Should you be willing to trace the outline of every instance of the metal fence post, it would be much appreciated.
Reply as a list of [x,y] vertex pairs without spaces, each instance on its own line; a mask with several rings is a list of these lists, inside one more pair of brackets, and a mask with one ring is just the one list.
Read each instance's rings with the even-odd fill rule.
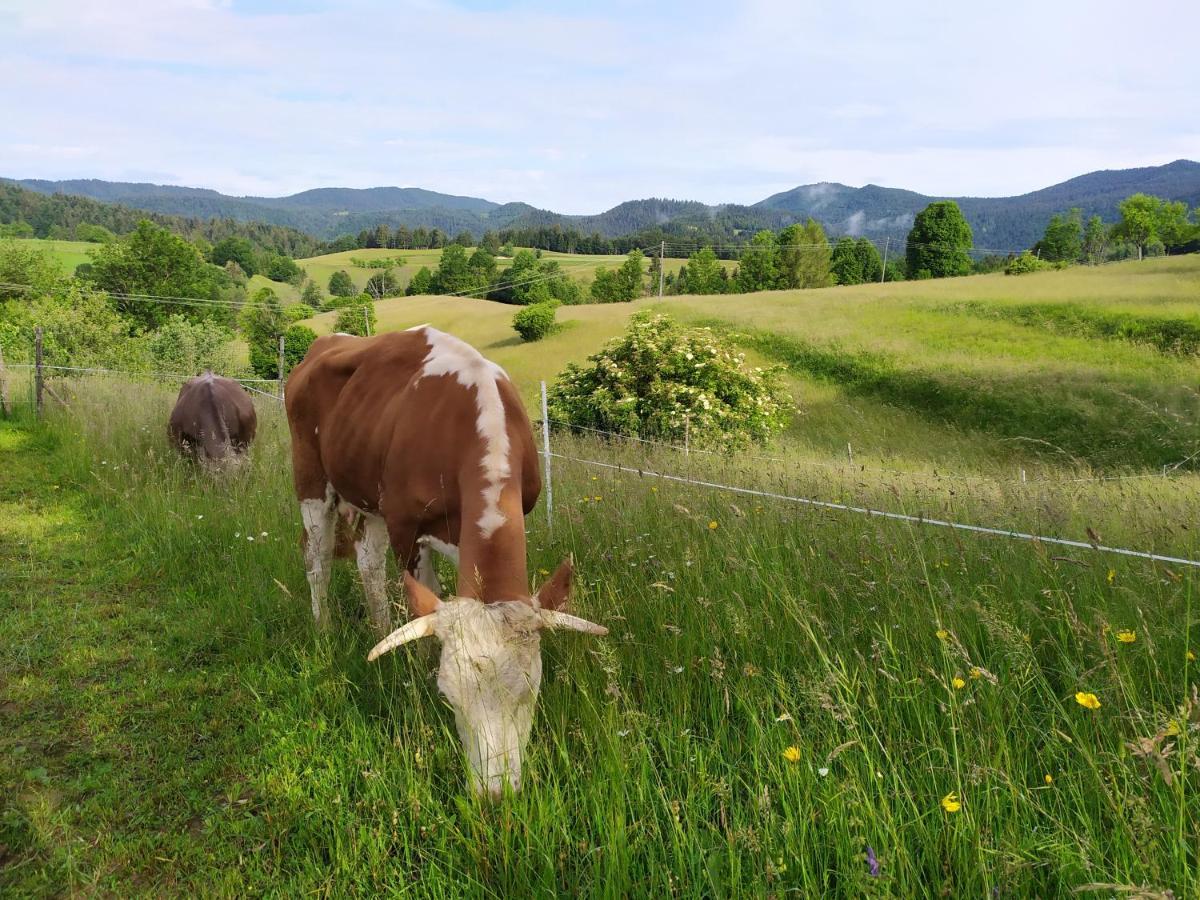
[[279,399],[282,401],[284,397],[285,359],[285,338],[283,334],[279,335],[278,353],[278,381],[279,379],[278,389]]
[[43,327],[38,325],[35,329],[35,375],[36,411],[38,419],[42,419],[43,409],[44,376],[43,371]]
[[544,380],[540,382],[543,447],[546,494],[546,512],[548,529],[552,529],[553,502],[552,487],[550,434],[549,426],[547,394],[546,384]]

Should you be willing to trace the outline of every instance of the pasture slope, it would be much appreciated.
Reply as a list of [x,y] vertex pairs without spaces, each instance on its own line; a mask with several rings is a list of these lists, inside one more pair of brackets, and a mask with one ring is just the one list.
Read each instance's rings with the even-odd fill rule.
[[[710,490],[556,459],[554,530],[540,505],[528,519],[534,580],[572,551],[580,574],[575,608],[611,629],[605,640],[556,635],[544,640],[545,673],[523,793],[493,806],[468,797],[452,718],[436,695],[434,646],[415,646],[368,666],[358,581],[345,564],[334,575],[337,628],[327,640],[313,636],[289,474],[286,425],[275,402],[260,398],[260,437],[245,467],[221,481],[193,472],[168,451],[163,431],[175,387],[95,378],[56,384],[71,409],[0,424],[0,894],[424,896],[1064,896],[1197,896],[1200,849],[1200,635],[1196,568],[941,530]],[[1155,448],[1186,449],[1195,419],[1178,387],[1195,384],[1195,361],[1146,346],[979,318],[961,303],[1076,303],[1146,315],[1190,318],[1198,274],[1195,259],[1033,276],[749,296],[669,299],[663,307],[731,331],[757,355],[784,363],[804,413],[767,460],[713,457],[556,434],[557,453],[795,494],[1075,537],[1091,527],[1103,541],[1199,560],[1197,476],[1073,482],[1097,471],[1157,474]],[[537,382],[616,335],[637,305],[562,309],[568,328],[532,347],[505,332],[513,309],[475,300],[412,298],[378,305],[383,328],[429,321],[456,331],[508,367],[528,398]],[[1065,401],[1103,443],[1046,449],[1052,410]],[[1164,421],[1147,444],[1126,417],[1140,403]],[[1037,385],[1024,407],[1000,389],[1026,379]],[[848,433],[856,439],[856,466],[834,464]],[[959,425],[957,414],[983,402],[990,415]]]

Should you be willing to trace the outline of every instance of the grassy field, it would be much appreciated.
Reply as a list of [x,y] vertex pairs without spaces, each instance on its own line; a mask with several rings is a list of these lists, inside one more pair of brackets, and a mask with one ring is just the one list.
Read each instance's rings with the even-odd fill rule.
[[61,268],[64,275],[73,275],[78,265],[92,262],[90,252],[99,248],[99,244],[89,242],[41,239],[18,239],[17,243],[48,254]]
[[[298,264],[323,290],[327,290],[330,276],[338,270],[346,271],[358,288],[365,289],[366,281],[379,270],[354,266],[351,261],[354,257],[367,260],[394,257],[401,257],[406,264],[393,270],[401,285],[406,287],[418,270],[424,266],[432,270],[438,266],[442,250],[428,250],[359,249],[297,260]],[[596,255],[570,254],[542,251],[542,258],[555,260],[571,276],[582,281],[590,281],[599,268],[615,269],[626,259],[620,255]],[[686,259],[666,259],[665,270],[669,273],[676,272],[686,264]],[[497,261],[501,270],[511,263],[509,259],[500,256]]]
[[[1200,292],[1200,256],[1181,257],[1011,277],[994,275],[945,280],[744,295],[649,298],[629,304],[562,307],[558,316],[565,327],[530,350],[511,329],[512,306],[461,298],[397,298],[376,304],[381,330],[402,329],[424,321],[462,336],[506,367],[532,402],[540,379],[551,380],[568,361],[579,360],[622,331],[630,314],[650,306],[686,320],[707,322],[735,335],[756,359],[785,365],[799,412],[784,441],[788,453],[813,461],[845,459],[847,443],[860,464],[881,468],[1005,477],[1060,477],[1119,472],[1151,472],[1180,463],[1200,450],[1200,359],[1160,352],[1156,347],[1049,330],[962,312],[963,302],[996,309],[1033,302],[1195,323]],[[309,321],[320,334],[331,329],[334,315],[326,314]]]
[[[368,666],[358,583],[347,565],[334,573],[339,627],[328,641],[312,635],[281,413],[270,400],[260,407],[260,436],[248,465],[223,481],[193,473],[169,452],[162,434],[172,388],[98,381],[59,385],[72,408],[39,428],[27,419],[0,425],[0,558],[6,559],[0,594],[0,892],[7,896],[204,894],[483,896],[1057,896],[1081,889],[1101,895],[1196,896],[1200,842],[1200,701],[1194,657],[1199,637],[1194,569],[922,528],[557,463],[553,532],[539,507],[530,518],[530,570],[548,569],[572,551],[581,574],[575,609],[611,627],[608,639],[556,635],[543,641],[546,671],[523,793],[493,806],[468,797],[452,717],[435,692],[436,649],[416,646]],[[1170,500],[1158,481],[997,493],[995,486],[953,485],[957,513],[1036,520],[1061,506],[1083,521],[1123,508],[1112,538],[1197,557],[1195,484]],[[691,456],[694,477],[783,479],[748,462]],[[581,458],[626,458],[618,447],[556,437],[558,451]],[[861,496],[858,480],[814,475],[792,487]],[[920,485],[895,482],[890,506],[917,511]],[[683,466],[671,450],[626,459],[659,470]],[[1075,695],[1095,694],[1099,708],[1081,706]]]
[[[732,334],[755,359],[783,364],[800,413],[781,440],[755,454],[721,456],[557,435],[553,530],[540,506],[529,518],[531,573],[574,553],[580,577],[575,609],[610,628],[610,637],[549,636],[525,792],[494,806],[469,798],[452,717],[436,693],[436,649],[414,646],[368,666],[359,583],[348,564],[334,574],[338,629],[328,641],[312,635],[284,423],[275,402],[260,397],[260,435],[247,466],[221,481],[193,472],[170,453],[162,432],[174,386],[104,380],[58,381],[48,423],[0,423],[0,894],[432,896],[1090,896],[1200,896],[1200,694],[1196,567],[916,525],[637,475],[657,471],[824,501],[1095,542],[1199,560],[1200,477],[1190,464],[1162,479],[1159,460],[1196,452],[1198,361],[1168,346],[1060,330],[1046,309],[1192,323],[1200,290],[1200,259],[1191,257],[1031,275],[561,308],[566,327],[538,345],[522,345],[509,327],[514,308],[466,298],[396,298],[376,305],[381,329],[431,322],[466,338],[509,370],[532,409],[538,382],[603,345],[640,308],[659,308]],[[622,462],[625,473],[579,460]],[[1103,472],[1134,478],[1077,481]]]

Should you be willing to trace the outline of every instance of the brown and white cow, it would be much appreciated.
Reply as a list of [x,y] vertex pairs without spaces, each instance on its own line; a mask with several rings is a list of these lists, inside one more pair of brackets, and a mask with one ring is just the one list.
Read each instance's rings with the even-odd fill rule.
[[[340,508],[362,514],[354,545],[372,625],[383,639],[368,654],[371,660],[414,639],[434,635],[442,641],[438,686],[452,706],[476,790],[498,796],[506,782],[519,788],[522,752],[528,739],[541,678],[540,631],[558,628],[604,635],[608,630],[559,610],[569,592],[572,570],[569,560],[534,594],[529,589],[524,518],[536,502],[541,486],[532,428],[515,389],[503,370],[461,340],[425,325],[367,338],[339,335],[318,338],[287,381],[286,406],[292,438],[294,481],[306,534],[305,556],[314,617],[320,627],[329,625],[326,596]],[[392,633],[386,584],[386,551],[389,544],[403,567],[412,619]],[[441,601],[431,559],[431,546],[458,560],[458,580],[453,596]]]
[[244,453],[256,434],[257,418],[252,399],[240,383],[208,372],[190,379],[182,386],[168,423],[168,434],[175,446],[185,453],[207,462],[220,463],[235,454]]

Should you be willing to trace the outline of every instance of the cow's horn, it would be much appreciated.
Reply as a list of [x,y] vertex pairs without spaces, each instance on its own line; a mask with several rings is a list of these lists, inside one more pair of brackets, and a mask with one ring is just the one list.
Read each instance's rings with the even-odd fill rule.
[[558,610],[540,609],[538,611],[543,627],[553,630],[572,630],[600,636],[608,635],[607,628],[584,619]]
[[398,629],[394,631],[372,648],[368,655],[368,661],[373,661],[383,654],[411,641],[432,635],[434,631],[434,622],[436,613],[419,617],[411,620]]

